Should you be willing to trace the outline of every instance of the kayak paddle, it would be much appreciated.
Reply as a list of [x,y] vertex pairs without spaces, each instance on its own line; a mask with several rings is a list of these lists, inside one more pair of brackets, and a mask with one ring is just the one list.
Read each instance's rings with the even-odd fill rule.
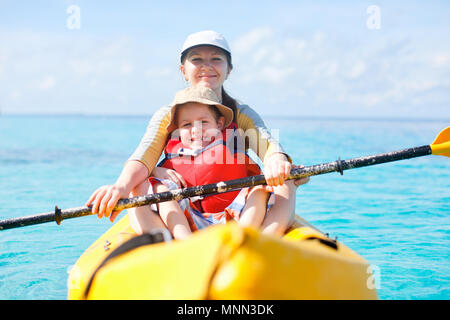
[[[334,172],[338,172],[342,175],[344,170],[368,166],[401,160],[424,156],[432,154],[450,157],[450,126],[440,132],[432,144],[403,150],[369,156],[344,160],[337,159],[337,161],[300,168],[292,169],[288,180]],[[196,196],[209,195],[232,191],[247,187],[266,184],[265,175],[258,175],[238,179],[180,189],[159,193],[131,198],[120,199],[113,210],[116,211],[157,203],[174,200],[179,200]],[[4,230],[54,221],[59,225],[62,220],[84,216],[92,215],[91,209],[92,205],[88,207],[80,207],[61,210],[56,206],[55,211],[34,215],[3,220],[0,221],[0,230]]]

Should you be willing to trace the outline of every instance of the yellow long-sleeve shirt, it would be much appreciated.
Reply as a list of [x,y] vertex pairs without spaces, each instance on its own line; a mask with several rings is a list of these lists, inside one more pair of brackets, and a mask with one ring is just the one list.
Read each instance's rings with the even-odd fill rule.
[[[150,174],[157,163],[165,147],[167,139],[169,135],[167,129],[171,115],[171,106],[167,106],[158,110],[152,117],[147,127],[147,129],[138,147],[128,160],[136,160],[141,162],[147,167]],[[251,108],[247,105],[237,105],[237,125],[239,129],[242,129],[244,136],[248,137],[249,144],[248,147],[263,160],[268,156],[276,152],[283,153],[288,157],[289,161],[291,161],[290,157],[286,154],[277,140],[273,138],[260,116]]]

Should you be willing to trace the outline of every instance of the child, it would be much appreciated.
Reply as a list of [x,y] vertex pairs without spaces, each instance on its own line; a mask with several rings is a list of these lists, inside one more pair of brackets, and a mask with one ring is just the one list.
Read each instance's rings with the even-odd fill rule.
[[[236,126],[233,122],[233,111],[220,103],[214,91],[206,87],[197,86],[188,88],[177,93],[172,105],[170,122],[167,128],[171,135],[165,149],[165,157],[159,165],[176,171],[182,175],[188,186],[201,185],[240,178],[261,173],[259,168],[248,156],[240,154],[228,143],[230,138],[234,136]],[[189,236],[191,232],[218,223],[225,223],[233,218],[242,226],[250,226],[257,228],[261,225],[266,213],[269,195],[264,186],[251,187],[237,191],[208,196],[198,199],[184,199],[180,201],[170,201],[157,204],[159,215],[175,239],[183,239]],[[178,188],[174,181],[149,178],[153,191],[158,193]]]

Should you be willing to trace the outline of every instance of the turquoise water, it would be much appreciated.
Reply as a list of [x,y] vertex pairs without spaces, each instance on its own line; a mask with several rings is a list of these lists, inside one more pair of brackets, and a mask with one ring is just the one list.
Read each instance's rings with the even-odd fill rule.
[[[448,158],[430,156],[346,171],[342,177],[336,173],[314,177],[297,191],[297,212],[318,228],[341,241],[368,260],[376,270],[378,290],[381,299],[450,299],[450,162]],[[137,145],[146,128],[149,117],[57,116],[0,116],[0,219],[15,217],[51,211],[56,204],[61,208],[79,207],[99,185],[114,183],[124,162]],[[61,226],[51,223],[0,232],[0,299],[66,299],[67,271],[94,240],[111,226],[110,221],[92,216],[64,221]],[[268,127],[279,129],[279,138],[296,163],[308,165],[373,154],[430,144],[438,132],[449,125],[450,121],[350,120],[299,119],[295,120],[267,119]]]

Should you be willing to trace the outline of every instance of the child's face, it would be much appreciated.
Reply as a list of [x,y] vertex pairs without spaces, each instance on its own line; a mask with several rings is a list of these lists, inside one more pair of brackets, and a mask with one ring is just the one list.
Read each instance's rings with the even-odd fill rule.
[[192,149],[200,149],[205,147],[213,141],[220,135],[224,125],[224,117],[220,117],[217,121],[212,109],[211,111],[208,106],[203,104],[190,102],[183,105],[178,108],[176,121],[182,143],[186,147]]

